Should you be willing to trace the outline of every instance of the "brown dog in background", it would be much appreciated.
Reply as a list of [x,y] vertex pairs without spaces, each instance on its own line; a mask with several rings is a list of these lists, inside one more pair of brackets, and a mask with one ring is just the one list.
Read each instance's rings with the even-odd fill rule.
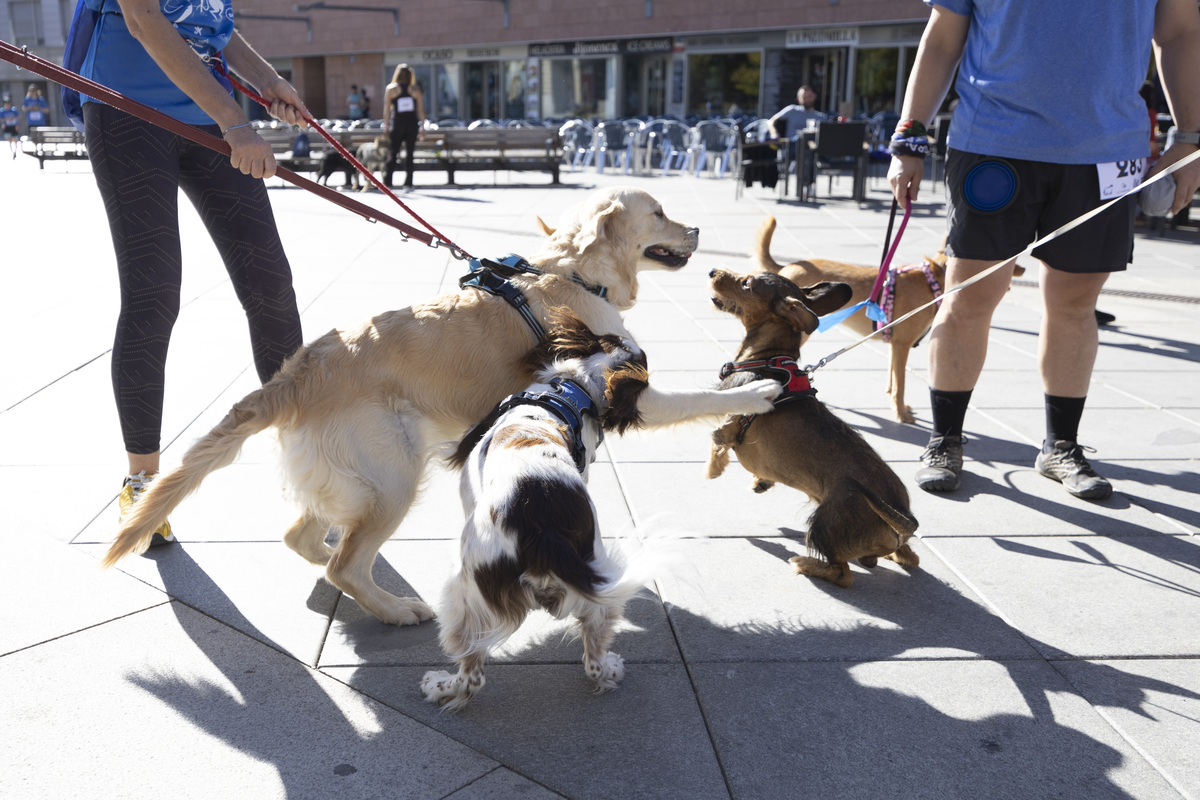
[[755,479],[752,490],[762,493],[778,482],[802,491],[818,504],[808,521],[807,546],[809,555],[790,558],[797,573],[823,578],[845,588],[854,583],[848,562],[855,559],[864,567],[874,567],[881,556],[907,567],[916,567],[920,560],[907,543],[919,525],[909,509],[909,497],[902,482],[858,432],[817,400],[803,371],[796,364],[802,339],[816,329],[819,317],[844,306],[853,292],[848,284],[824,282],[802,289],[782,276],[770,273],[743,276],[715,269],[710,273],[714,306],[737,317],[748,330],[734,361],[723,369],[721,389],[782,373],[790,378],[787,389],[770,413],[749,417],[733,417],[714,433],[706,477],[715,478],[728,466],[730,449]]
[[[803,287],[822,281],[846,282],[852,289],[851,304],[858,303],[868,298],[878,275],[879,269],[823,259],[805,260],[781,266],[770,256],[770,246],[776,226],[775,217],[767,217],[760,226],[756,238],[754,259],[761,269],[781,275]],[[905,402],[906,367],[909,351],[929,332],[937,310],[937,305],[932,305],[890,329],[891,342],[888,387],[896,419],[903,423],[915,423],[913,411]],[[942,248],[935,256],[925,256],[923,264],[896,272],[892,319],[898,319],[935,299],[934,291],[922,267],[928,268],[941,291],[945,286],[947,257]],[[862,308],[841,323],[861,337],[866,336],[875,331],[873,323]],[[1024,268],[1017,264],[1013,276],[1024,275]]]
[[[867,299],[876,280],[879,269],[820,259],[799,261],[785,266],[777,264],[770,255],[770,245],[776,225],[775,217],[768,217],[760,226],[757,234],[754,256],[762,269],[779,274],[803,287],[821,281],[845,282],[853,289],[850,303],[857,303]],[[912,409],[905,402],[905,371],[909,351],[930,330],[938,306],[931,306],[891,329],[891,351],[888,388],[896,418],[902,423],[913,423],[915,419]],[[934,293],[921,268],[899,272],[895,278],[895,290],[892,320],[896,319],[933,300]],[[859,336],[867,336],[875,329],[862,308],[841,323]],[[926,257],[925,261],[940,286],[944,286],[946,256],[941,252],[935,257]]]

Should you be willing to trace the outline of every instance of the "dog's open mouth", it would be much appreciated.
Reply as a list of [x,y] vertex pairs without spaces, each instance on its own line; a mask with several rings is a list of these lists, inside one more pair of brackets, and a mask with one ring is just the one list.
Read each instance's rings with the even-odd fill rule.
[[733,303],[721,297],[720,295],[714,294],[711,298],[713,305],[719,310],[727,312],[736,315],[738,314],[738,307]]
[[692,252],[685,252],[675,251],[663,245],[655,245],[645,249],[643,254],[647,258],[651,260],[673,269],[682,267],[687,264]]

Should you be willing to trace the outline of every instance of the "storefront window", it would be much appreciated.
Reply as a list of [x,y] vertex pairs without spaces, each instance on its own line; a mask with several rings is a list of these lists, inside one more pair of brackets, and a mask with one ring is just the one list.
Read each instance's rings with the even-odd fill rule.
[[[459,94],[459,64],[434,64],[432,65],[413,65],[414,77],[423,92],[426,116],[432,121],[443,119],[459,118],[458,100]],[[387,74],[390,81],[394,67],[390,67]]]
[[687,108],[687,113],[707,116],[736,114],[745,111],[753,112],[758,108],[761,65],[761,52],[744,53],[688,55],[689,82]]
[[598,59],[564,59],[546,60],[542,61],[541,114],[543,118],[612,118],[615,113],[615,58]]
[[502,63],[505,90],[504,107],[501,114],[508,119],[522,119],[526,117],[525,93],[525,61],[507,61]]
[[859,113],[872,114],[882,111],[891,111],[895,109],[898,82],[897,69],[899,50],[895,48],[870,48],[857,51],[855,91]]

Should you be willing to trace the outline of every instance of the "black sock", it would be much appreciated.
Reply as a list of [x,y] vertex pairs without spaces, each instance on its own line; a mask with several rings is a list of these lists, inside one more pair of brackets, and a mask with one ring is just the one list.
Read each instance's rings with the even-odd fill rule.
[[944,391],[930,388],[930,397],[933,425],[932,437],[942,437],[950,435],[961,436],[966,412],[973,391]]
[[1075,443],[1077,439],[1078,429],[1087,396],[1078,398],[1054,396],[1046,394],[1045,399],[1046,437],[1042,450],[1047,451],[1055,441],[1061,440]]

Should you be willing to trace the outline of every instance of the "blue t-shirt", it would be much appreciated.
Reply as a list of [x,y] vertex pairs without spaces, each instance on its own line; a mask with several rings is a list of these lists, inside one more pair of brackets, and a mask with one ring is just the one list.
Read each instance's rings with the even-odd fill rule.
[[20,113],[14,106],[10,108],[0,108],[0,125],[8,127],[16,127],[19,121]]
[[1149,67],[1156,0],[1056,0],[1047,3],[1022,0],[923,0],[971,19],[955,88],[960,96],[948,131],[948,146],[957,150],[986,155],[1067,164],[1100,163],[1149,155],[1149,124],[1144,101],[1138,94]]
[[46,123],[46,112],[49,108],[48,103],[44,97],[33,98],[27,96],[23,102],[23,107],[26,113],[27,123],[30,127],[39,126],[44,126]]
[[[81,68],[81,74],[128,97],[150,106],[188,124],[202,125],[213,124],[213,120],[189,97],[170,80],[142,46],[128,31],[116,0],[87,0],[89,7],[98,8],[104,3],[104,12],[97,24],[88,53]],[[162,13],[216,74],[213,64],[220,61],[220,52],[228,43],[234,32],[233,5],[226,0],[159,0]],[[85,95],[81,102],[92,102]]]

